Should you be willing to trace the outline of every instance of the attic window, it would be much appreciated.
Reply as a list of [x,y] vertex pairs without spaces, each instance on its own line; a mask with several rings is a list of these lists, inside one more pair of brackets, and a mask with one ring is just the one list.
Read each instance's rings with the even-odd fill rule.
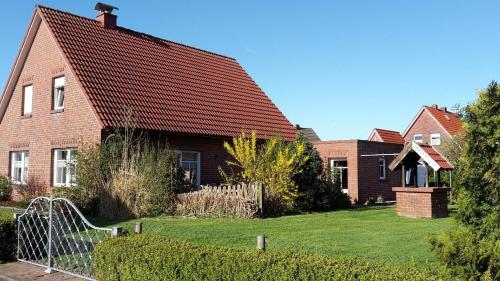
[[413,137],[413,141],[417,142],[418,143],[423,143],[423,135],[421,134],[415,134]]
[[32,102],[33,86],[31,85],[27,86],[26,85],[23,89],[23,116],[27,116],[31,115],[32,111]]
[[63,76],[64,77],[59,77],[54,79],[54,84],[53,82],[54,87],[53,92],[53,109],[56,110],[60,110],[64,108],[64,95],[65,77]]
[[440,145],[441,143],[441,139],[440,134],[431,134],[431,145]]

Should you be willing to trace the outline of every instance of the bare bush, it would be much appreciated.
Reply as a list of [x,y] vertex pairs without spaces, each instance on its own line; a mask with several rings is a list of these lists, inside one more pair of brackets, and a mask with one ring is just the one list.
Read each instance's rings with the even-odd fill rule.
[[47,185],[38,177],[34,176],[30,176],[28,179],[27,183],[23,185],[16,185],[14,189],[15,189],[15,192],[21,196],[22,200],[31,200],[37,197],[44,195],[47,191]]
[[217,192],[212,192],[204,190],[181,194],[178,195],[176,207],[176,212],[178,215],[208,217],[228,217],[249,218],[254,217],[258,210],[258,207],[254,200],[249,199],[238,196],[232,196]]

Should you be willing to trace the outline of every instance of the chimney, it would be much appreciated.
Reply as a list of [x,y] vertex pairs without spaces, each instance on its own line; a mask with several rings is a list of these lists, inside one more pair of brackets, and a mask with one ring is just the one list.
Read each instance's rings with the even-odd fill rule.
[[95,7],[95,10],[100,11],[100,12],[96,18],[96,20],[100,23],[102,27],[107,28],[115,28],[117,24],[117,16],[112,14],[112,13],[114,9],[118,10],[118,8],[110,5],[105,4],[98,2]]
[[442,107],[439,109],[445,112],[449,112],[447,110],[447,107]]

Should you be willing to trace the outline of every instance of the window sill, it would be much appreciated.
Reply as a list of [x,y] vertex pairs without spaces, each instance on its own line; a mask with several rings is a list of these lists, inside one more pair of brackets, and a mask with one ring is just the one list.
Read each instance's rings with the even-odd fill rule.
[[21,119],[28,119],[32,117],[32,114],[28,114],[24,115],[21,115]]
[[64,111],[64,109],[55,109],[51,111],[51,114],[63,113]]

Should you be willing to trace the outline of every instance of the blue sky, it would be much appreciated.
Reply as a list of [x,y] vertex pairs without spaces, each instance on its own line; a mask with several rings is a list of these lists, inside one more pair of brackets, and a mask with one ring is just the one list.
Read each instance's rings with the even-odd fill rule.
[[[486,87],[491,80],[500,80],[500,25],[498,21],[499,1],[430,1],[369,1],[264,1],[132,1],[104,0],[118,7],[118,25],[236,58],[239,62],[289,119],[292,123],[314,128],[322,139],[365,139],[374,127],[403,131],[421,105],[435,103],[450,107],[457,103],[465,104],[474,100],[478,89]],[[34,8],[37,3],[93,18],[97,15],[93,9],[96,1],[41,1],[3,1],[0,13],[0,49],[0,83],[4,86]]]

